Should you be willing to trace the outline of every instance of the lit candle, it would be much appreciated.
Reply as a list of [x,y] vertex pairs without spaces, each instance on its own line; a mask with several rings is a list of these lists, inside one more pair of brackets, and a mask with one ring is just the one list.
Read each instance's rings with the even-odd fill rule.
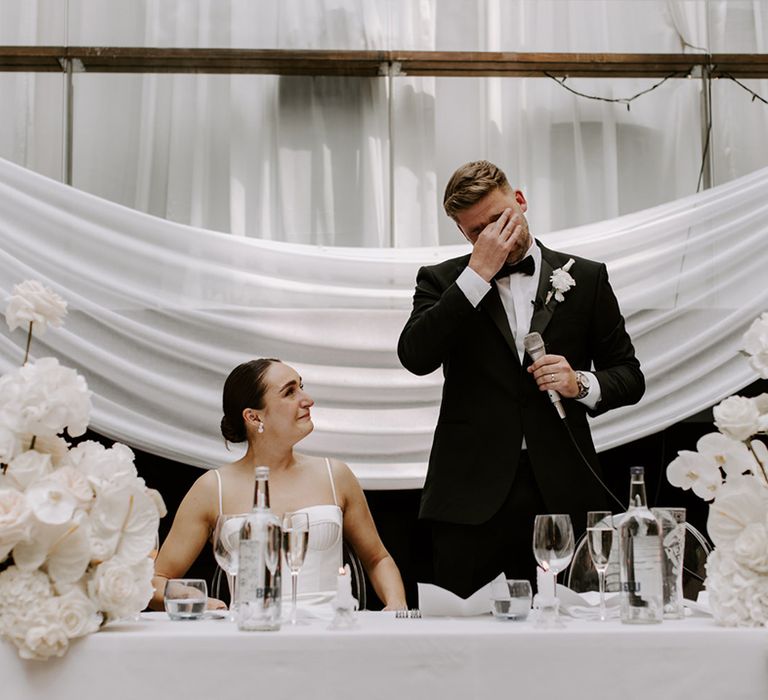
[[351,582],[351,577],[349,565],[339,569],[339,574],[337,580],[336,607],[353,608],[356,602],[352,595]]
[[553,604],[556,598],[554,594],[555,588],[555,571],[543,569],[542,567],[537,567],[537,591],[540,603],[547,605]]

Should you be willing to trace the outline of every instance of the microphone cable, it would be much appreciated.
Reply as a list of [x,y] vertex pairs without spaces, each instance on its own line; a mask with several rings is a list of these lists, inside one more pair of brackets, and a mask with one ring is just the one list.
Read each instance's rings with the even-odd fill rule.
[[[628,512],[628,508],[611,490],[605,483],[593,467],[591,463],[587,460],[573,434],[566,417],[560,421],[565,427],[571,441],[583,463],[585,464],[594,477],[599,483],[607,494],[618,504],[625,514]],[[684,572],[701,583],[705,583],[705,579],[698,573],[687,567],[683,561],[682,567]]]

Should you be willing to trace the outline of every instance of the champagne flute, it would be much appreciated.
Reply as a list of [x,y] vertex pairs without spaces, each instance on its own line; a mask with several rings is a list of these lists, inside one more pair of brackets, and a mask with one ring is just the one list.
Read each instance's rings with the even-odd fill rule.
[[600,602],[600,620],[604,622],[607,618],[605,602],[605,575],[608,567],[615,530],[613,526],[612,513],[608,511],[588,511],[587,516],[587,540],[589,553],[598,575]]
[[309,521],[308,514],[304,512],[286,512],[283,517],[282,527],[283,535],[283,548],[286,562],[290,570],[291,578],[291,591],[292,595],[291,604],[290,624],[294,625],[298,624],[297,617],[297,599],[298,575],[304,561],[308,545],[309,531]]
[[246,514],[220,514],[217,519],[212,539],[215,559],[227,576],[230,587],[230,594],[231,598],[230,605],[230,617],[234,620],[237,598],[237,577],[239,565],[239,549],[240,531]]
[[[533,552],[536,559],[541,568],[554,573],[553,582],[554,587],[553,595],[556,600],[556,580],[557,574],[565,569],[569,564],[574,553],[574,535],[571,520],[569,514],[540,514],[535,516],[533,538]],[[557,627],[559,620],[559,614],[556,605],[552,617],[552,624]]]

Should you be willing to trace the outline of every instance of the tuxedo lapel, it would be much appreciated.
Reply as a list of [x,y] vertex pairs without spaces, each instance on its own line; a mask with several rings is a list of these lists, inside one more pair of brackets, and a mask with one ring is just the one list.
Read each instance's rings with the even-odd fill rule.
[[488,313],[512,351],[515,358],[519,361],[518,352],[513,335],[509,326],[508,318],[505,310],[500,298],[495,282],[494,282],[491,289],[485,296],[479,305]]
[[549,304],[545,304],[546,298],[551,286],[550,278],[554,270],[554,265],[558,262],[553,259],[552,252],[547,249],[544,246],[540,246],[542,253],[541,271],[534,306],[534,313],[532,317],[529,332],[536,332],[543,334],[550,321],[557,303],[553,296],[550,300]]

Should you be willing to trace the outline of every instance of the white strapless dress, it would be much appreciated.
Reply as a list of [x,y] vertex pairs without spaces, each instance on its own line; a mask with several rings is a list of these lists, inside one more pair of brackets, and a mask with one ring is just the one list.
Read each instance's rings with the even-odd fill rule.
[[[343,513],[337,505],[316,505],[296,510],[308,514],[309,524],[308,547],[304,563],[298,575],[298,598],[302,603],[325,602],[331,600],[336,592],[338,572],[342,565],[343,523]],[[291,601],[291,578],[290,571],[284,559],[282,565],[282,595],[284,603]]]

